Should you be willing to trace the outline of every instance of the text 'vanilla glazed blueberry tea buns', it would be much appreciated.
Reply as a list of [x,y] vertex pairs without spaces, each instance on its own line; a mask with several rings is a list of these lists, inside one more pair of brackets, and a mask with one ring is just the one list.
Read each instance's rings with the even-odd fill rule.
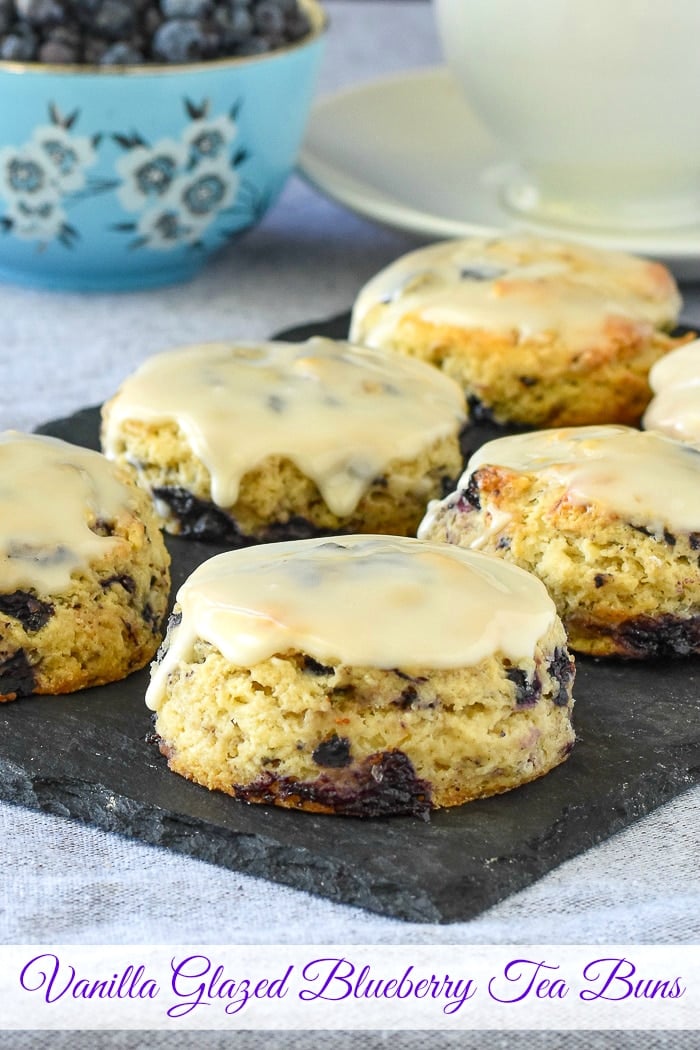
[[554,605],[540,581],[516,567],[480,554],[403,537],[349,536],[271,544],[228,552],[203,563],[181,587],[164,645],[154,666],[146,703],[156,712],[155,731],[172,770],[207,787],[253,802],[361,817],[426,811],[509,790],[542,775],[567,758],[574,740],[571,719],[574,667]]
[[648,658],[700,653],[700,451],[662,436],[616,425],[533,432],[488,442],[472,456],[455,492],[442,501],[432,503],[418,533],[421,537],[490,553],[536,574],[547,586],[566,628],[572,649],[594,655]]
[[673,351],[658,362],[650,371],[650,383],[654,396],[648,407],[643,420],[644,429],[658,431],[677,440],[700,446],[700,340],[695,340],[687,345]]
[[52,438],[8,432],[0,435],[0,702],[35,693],[64,693],[117,680],[148,663],[160,643],[170,587],[169,556],[148,498],[113,464],[97,453]]
[[418,361],[397,362],[393,355],[315,337],[305,343],[218,343],[180,349],[152,357],[125,381],[117,395],[104,406],[102,438],[105,453],[128,469],[139,485],[151,493],[167,531],[236,545],[347,532],[414,534],[429,500],[445,491],[463,469],[458,436],[466,418],[464,395],[453,381]]
[[474,419],[539,427],[549,427],[604,423],[637,424],[651,396],[646,378],[655,361],[682,341],[667,334],[677,322],[681,301],[674,279],[662,265],[627,255],[523,235],[441,242],[407,254],[378,274],[361,290],[353,308],[350,340],[428,362],[455,379],[466,393]]

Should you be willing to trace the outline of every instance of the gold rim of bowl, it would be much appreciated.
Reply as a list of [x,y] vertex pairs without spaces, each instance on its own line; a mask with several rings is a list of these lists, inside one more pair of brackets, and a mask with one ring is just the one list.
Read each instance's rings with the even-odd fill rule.
[[65,75],[138,76],[173,74],[235,67],[272,60],[293,51],[300,50],[317,40],[328,29],[328,17],[318,0],[299,0],[300,6],[311,19],[312,31],[297,41],[267,52],[246,56],[232,56],[223,58],[184,63],[145,63],[138,65],[125,65],[103,66],[91,64],[57,64],[0,60],[0,73],[48,75],[53,74]]

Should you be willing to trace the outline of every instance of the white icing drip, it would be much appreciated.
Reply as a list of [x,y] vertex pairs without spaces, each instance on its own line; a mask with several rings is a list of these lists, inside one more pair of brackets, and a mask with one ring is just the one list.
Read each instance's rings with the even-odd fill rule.
[[161,663],[154,666],[146,703],[156,710],[164,698],[168,676],[181,660],[190,660],[197,637],[207,641],[235,666],[249,667],[278,653],[301,651],[322,662],[335,660],[356,666],[450,668],[475,665],[496,652],[514,661],[532,658],[537,643],[555,622],[555,608],[542,583],[533,576],[501,560],[446,545],[390,537],[349,536],[333,540],[311,540],[272,544],[222,554],[200,565],[180,589],[177,598],[183,616]]
[[54,438],[10,432],[0,433],[0,590],[5,593],[32,589],[41,594],[55,594],[66,590],[70,584],[71,575],[124,541],[118,538],[99,536],[89,529],[88,521],[98,519],[111,520],[134,504],[130,488],[115,477],[115,468],[99,453],[74,446]]
[[[580,504],[597,503],[633,524],[647,527],[660,536],[665,529],[686,533],[700,531],[700,452],[655,433],[639,431],[621,426],[592,426],[535,432],[495,440],[484,445],[472,456],[458,486],[460,490],[466,488],[470,476],[483,465],[500,466],[519,472],[537,474],[565,486],[568,499]],[[448,505],[453,496],[442,503]],[[434,519],[437,509],[431,512]]]
[[651,387],[656,395],[650,403],[644,416],[643,425],[648,430],[659,431],[678,440],[700,445],[700,340],[696,340],[662,357],[652,368],[649,378]]
[[417,532],[417,538],[420,540],[430,540],[433,529],[440,514],[443,509],[447,509],[455,500],[458,496],[458,492],[454,492],[440,500],[437,499],[429,501],[424,517],[419,526]]
[[194,453],[209,469],[213,501],[221,507],[234,507],[243,475],[271,455],[286,455],[317,485],[331,511],[341,516],[352,512],[372,482],[396,458],[413,459],[441,438],[456,434],[465,419],[464,395],[453,381],[423,363],[317,337],[305,343],[213,344],[179,349],[153,357],[126,381],[105,412],[103,443],[107,456],[116,457],[122,423],[135,419],[151,423],[175,421],[186,436]]
[[[474,328],[511,334],[522,340],[557,330],[571,347],[585,348],[612,318],[624,318],[645,328],[674,323],[680,308],[680,299],[671,278],[657,266],[621,253],[600,252],[587,248],[523,237],[489,241],[478,238],[440,243],[408,254],[371,279],[360,292],[353,311],[350,339],[373,346],[386,345],[401,319],[412,314],[433,325]],[[368,315],[378,303],[383,303],[381,314],[369,321]]]

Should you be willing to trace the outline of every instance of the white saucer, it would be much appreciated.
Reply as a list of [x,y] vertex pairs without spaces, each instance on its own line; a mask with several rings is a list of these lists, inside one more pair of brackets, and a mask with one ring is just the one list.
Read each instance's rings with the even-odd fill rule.
[[680,279],[700,280],[700,225],[674,230],[625,234],[527,222],[511,213],[501,202],[501,187],[515,166],[479,123],[445,69],[429,68],[374,81],[323,99],[314,106],[299,162],[302,173],[323,192],[357,212],[391,226],[433,238],[474,235],[492,236],[506,228],[523,228],[574,239],[605,248],[619,249],[656,258],[670,266]]

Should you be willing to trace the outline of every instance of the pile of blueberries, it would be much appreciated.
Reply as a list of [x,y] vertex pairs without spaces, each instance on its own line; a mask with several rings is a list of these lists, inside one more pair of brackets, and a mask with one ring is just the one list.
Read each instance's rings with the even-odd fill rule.
[[179,63],[210,60],[224,57],[262,54],[303,38],[311,30],[310,21],[296,0],[0,0],[0,59],[58,64],[127,65],[149,63]]

